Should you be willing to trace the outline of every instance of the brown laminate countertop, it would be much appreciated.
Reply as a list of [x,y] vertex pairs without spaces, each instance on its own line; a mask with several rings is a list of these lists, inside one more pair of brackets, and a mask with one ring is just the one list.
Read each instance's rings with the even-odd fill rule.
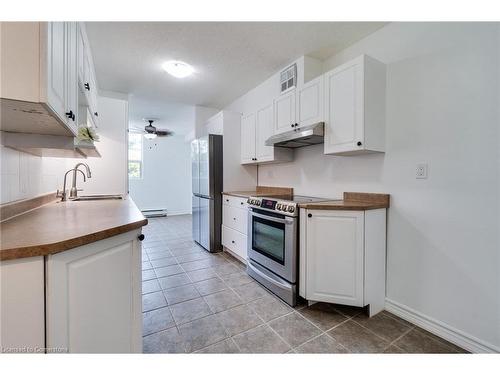
[[251,196],[256,197],[264,197],[281,196],[285,195],[289,196],[293,196],[293,188],[285,187],[278,187],[262,186],[258,185],[255,190],[247,191],[234,191],[224,192],[221,194],[245,198],[247,198]]
[[53,202],[7,220],[0,223],[0,260],[7,260],[20,258],[53,254],[140,228],[148,223],[133,201],[128,196],[121,200],[81,201]]
[[382,203],[364,202],[356,202],[341,200],[332,200],[328,201],[313,203],[307,203],[299,204],[300,208],[312,209],[321,210],[352,210],[356,211],[376,209],[383,208],[387,208],[388,206]]
[[300,208],[323,210],[349,210],[358,211],[385,208],[389,208],[390,199],[390,195],[386,194],[370,193],[362,193],[344,192],[344,200],[333,200],[320,202],[306,203],[299,204]]

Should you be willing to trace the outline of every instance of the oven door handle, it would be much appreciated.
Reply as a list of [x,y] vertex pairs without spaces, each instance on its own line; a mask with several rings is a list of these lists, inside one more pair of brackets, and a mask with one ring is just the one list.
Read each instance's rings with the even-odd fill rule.
[[265,219],[271,221],[285,224],[289,225],[293,224],[294,220],[295,219],[287,217],[284,219],[276,218],[274,217],[261,214],[251,211],[251,215],[257,217]]
[[251,268],[251,270],[267,281],[278,287],[282,289],[289,289],[291,286],[291,284],[285,284],[282,282],[278,281],[264,273],[259,269],[261,267],[256,266],[251,260],[247,262],[247,267]]

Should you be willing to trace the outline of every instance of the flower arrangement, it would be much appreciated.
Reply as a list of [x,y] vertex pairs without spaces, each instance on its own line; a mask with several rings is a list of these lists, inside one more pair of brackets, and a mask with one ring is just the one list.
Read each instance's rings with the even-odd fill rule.
[[78,130],[78,134],[77,136],[78,140],[83,141],[88,141],[90,142],[99,141],[99,137],[95,131],[95,129],[91,127],[87,127],[83,126],[85,127],[80,127]]

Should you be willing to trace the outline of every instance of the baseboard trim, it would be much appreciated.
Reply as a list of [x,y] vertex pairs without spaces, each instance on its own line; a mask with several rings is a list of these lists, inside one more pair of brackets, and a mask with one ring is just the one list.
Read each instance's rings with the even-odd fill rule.
[[500,353],[500,348],[492,344],[486,342],[450,326],[445,323],[425,315],[407,306],[392,300],[386,298],[386,302],[385,309],[393,314],[414,324],[419,327],[424,329],[456,345],[473,353]]
[[179,211],[169,211],[167,212],[167,216],[172,216],[185,215],[192,214],[192,211],[190,210],[181,210]]

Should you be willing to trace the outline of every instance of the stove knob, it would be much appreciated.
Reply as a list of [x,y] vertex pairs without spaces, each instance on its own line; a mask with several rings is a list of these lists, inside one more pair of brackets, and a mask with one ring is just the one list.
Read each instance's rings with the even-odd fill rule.
[[282,204],[280,208],[281,211],[286,211],[286,207],[288,207],[284,204]]
[[278,203],[276,206],[276,209],[279,210],[280,210],[282,205],[280,204],[282,203]]
[[289,206],[288,208],[288,212],[293,213],[295,211],[295,207],[293,206]]
[[261,201],[260,200],[256,200],[255,203],[258,207],[259,206],[261,205]]

